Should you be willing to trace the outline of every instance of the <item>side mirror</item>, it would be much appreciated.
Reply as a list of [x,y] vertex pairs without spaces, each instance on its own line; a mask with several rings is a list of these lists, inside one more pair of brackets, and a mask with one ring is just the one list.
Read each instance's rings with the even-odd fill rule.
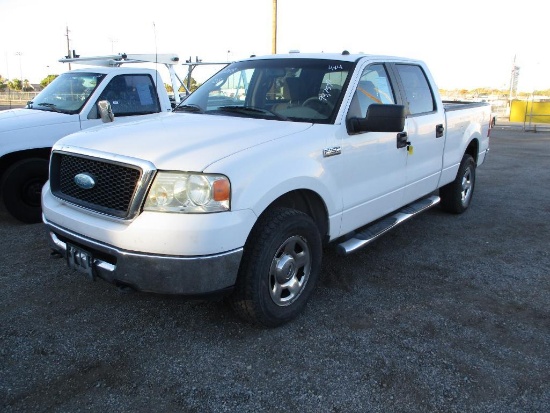
[[114,114],[112,110],[110,102],[106,100],[102,100],[97,103],[97,105],[100,117],[103,122],[103,123],[107,123],[115,121],[114,120]]
[[405,123],[405,105],[387,104],[371,104],[368,108],[367,113],[365,118],[360,118],[354,117],[347,120],[347,128],[349,133],[368,132],[399,132],[403,131]]

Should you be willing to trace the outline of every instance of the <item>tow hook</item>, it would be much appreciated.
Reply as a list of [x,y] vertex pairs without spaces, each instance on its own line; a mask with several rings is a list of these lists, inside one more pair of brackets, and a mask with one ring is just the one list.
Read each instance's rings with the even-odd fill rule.
[[52,250],[50,254],[50,258],[56,259],[63,258],[63,256],[60,252],[56,250]]

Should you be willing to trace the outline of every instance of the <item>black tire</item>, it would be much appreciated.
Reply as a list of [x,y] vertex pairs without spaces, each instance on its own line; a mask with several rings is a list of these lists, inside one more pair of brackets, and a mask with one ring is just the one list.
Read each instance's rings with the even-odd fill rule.
[[4,204],[8,212],[15,218],[24,223],[37,223],[41,222],[41,190],[48,178],[48,160],[37,158],[32,158],[19,161],[9,167],[6,171],[2,180],[2,186],[1,191]]
[[261,216],[247,240],[235,290],[229,298],[229,302],[237,315],[250,323],[270,327],[276,327],[292,320],[302,312],[314,289],[319,277],[322,253],[321,238],[317,227],[309,216],[299,211],[285,208],[277,208],[268,211]]
[[458,169],[457,175],[454,181],[440,188],[439,192],[441,200],[441,206],[444,211],[456,214],[460,214],[466,211],[471,203],[475,186],[476,168],[476,164],[472,156],[465,154]]

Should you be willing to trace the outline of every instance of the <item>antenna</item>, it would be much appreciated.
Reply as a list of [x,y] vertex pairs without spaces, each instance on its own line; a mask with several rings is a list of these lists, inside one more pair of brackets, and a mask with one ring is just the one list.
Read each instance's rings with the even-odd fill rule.
[[[154,20],[153,23],[154,40],[155,54],[155,64],[159,63],[158,62],[158,54],[157,45],[156,30],[156,26]],[[155,73],[155,83],[158,91],[159,84],[158,86],[158,70],[156,70]],[[164,88],[164,83],[163,86]]]
[[157,56],[158,54],[157,49],[157,45],[156,30],[156,26],[154,21],[153,23],[154,39],[155,51],[155,55]]

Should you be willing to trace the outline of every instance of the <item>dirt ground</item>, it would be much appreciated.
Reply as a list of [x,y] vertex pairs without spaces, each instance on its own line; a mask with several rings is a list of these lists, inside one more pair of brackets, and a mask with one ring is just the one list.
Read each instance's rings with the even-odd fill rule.
[[550,133],[529,133],[499,126],[492,132],[491,151],[485,164],[479,166],[473,204],[465,214],[458,216],[446,214],[436,207],[393,230],[362,251],[342,259],[329,248],[325,249],[321,283],[302,317],[278,329],[260,329],[241,323],[221,301],[186,301],[182,298],[124,293],[102,281],[91,283],[67,268],[62,260],[50,258],[43,224],[21,225],[0,209],[0,407],[3,412],[316,412],[550,412],[550,159]]

